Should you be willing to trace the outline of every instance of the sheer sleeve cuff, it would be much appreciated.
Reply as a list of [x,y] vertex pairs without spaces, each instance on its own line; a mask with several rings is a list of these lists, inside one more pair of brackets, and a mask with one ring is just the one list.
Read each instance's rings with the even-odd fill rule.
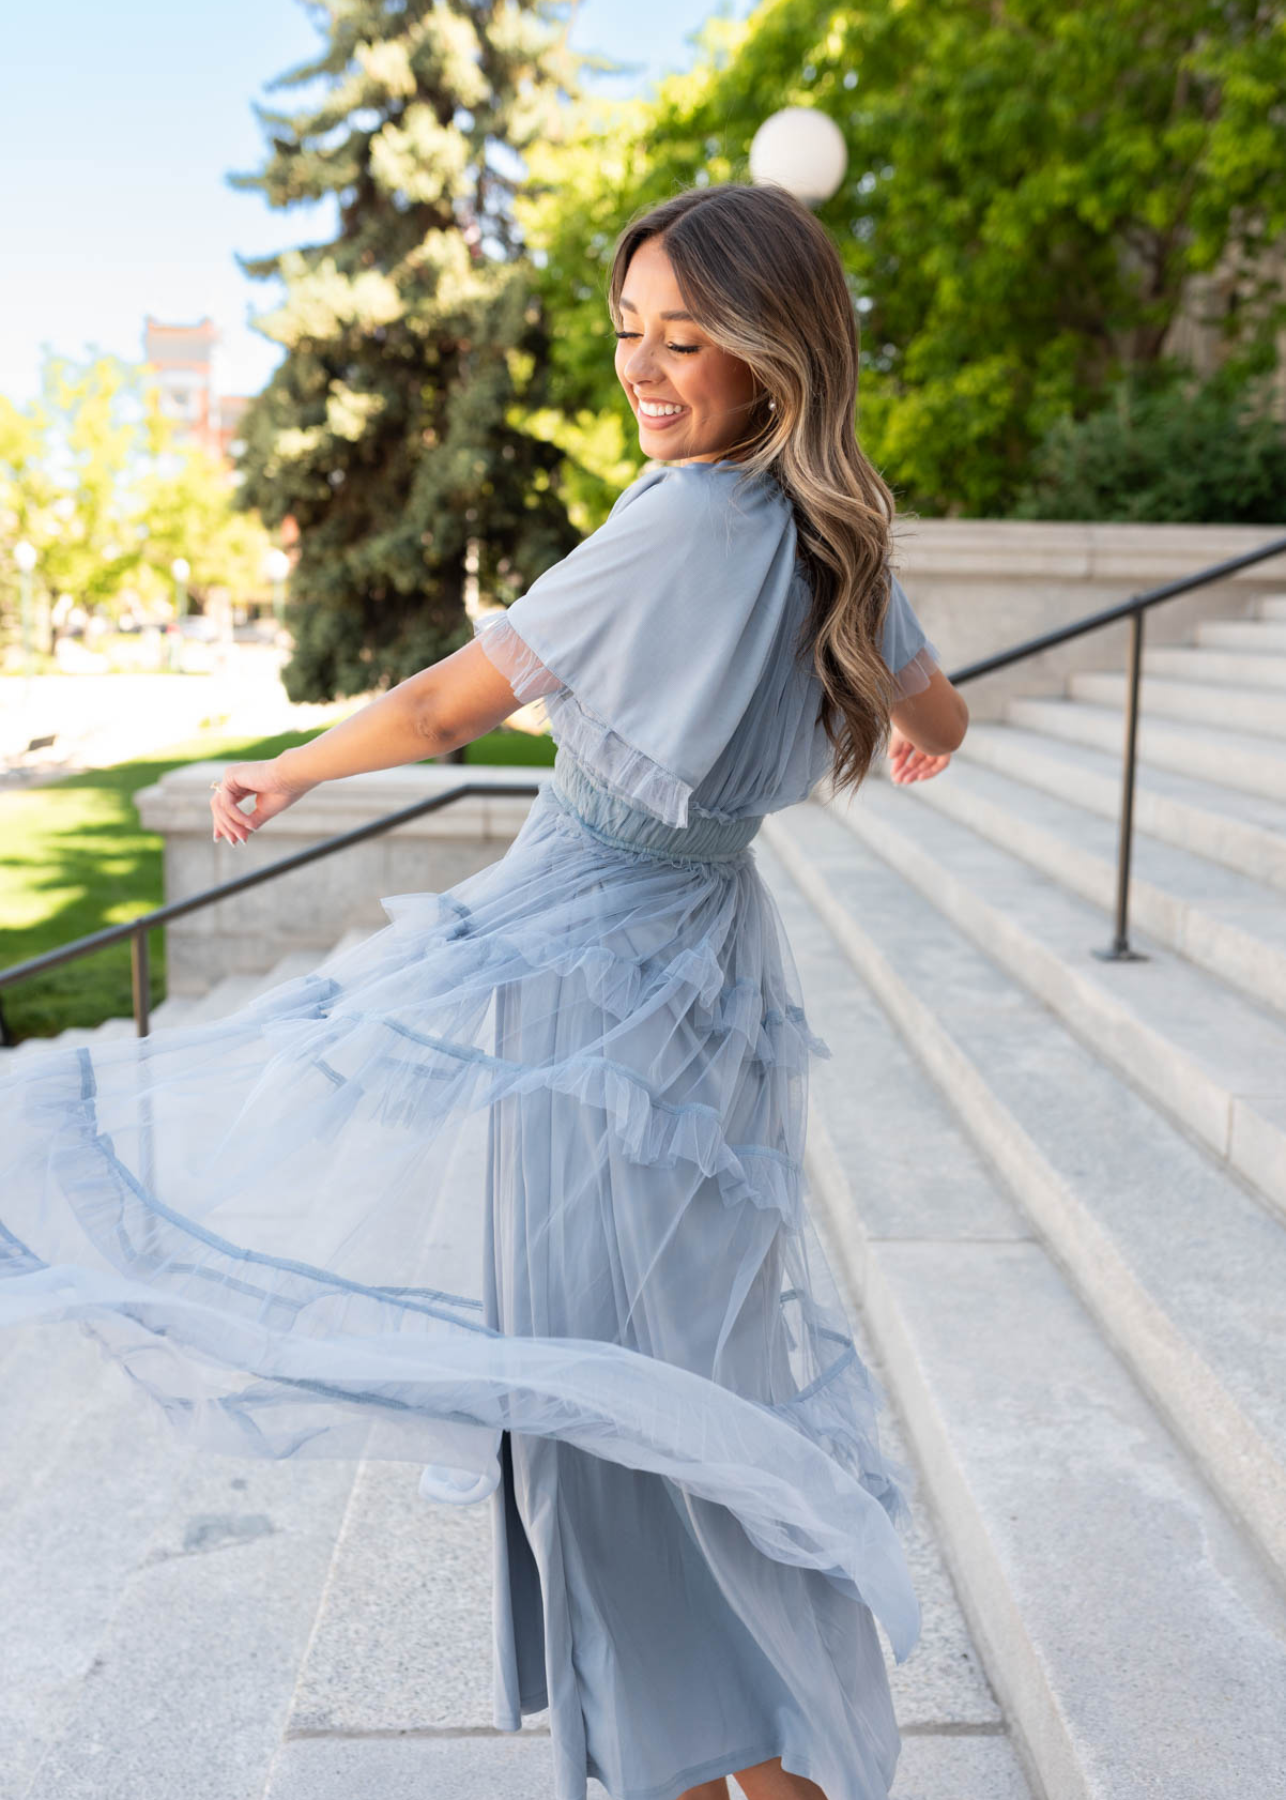
[[507,679],[520,705],[562,689],[564,684],[535,655],[504,614],[495,614],[473,619],[475,637],[492,663]]
[[924,690],[929,684],[934,669],[941,666],[941,656],[934,644],[927,640],[911,659],[893,674],[896,691],[896,698],[894,703]]

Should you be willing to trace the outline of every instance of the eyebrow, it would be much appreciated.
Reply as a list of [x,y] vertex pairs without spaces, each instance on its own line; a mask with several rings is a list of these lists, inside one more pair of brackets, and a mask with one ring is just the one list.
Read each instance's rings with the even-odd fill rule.
[[[684,320],[695,323],[697,322],[689,312],[682,310],[663,311],[659,316],[664,320]],[[630,300],[622,296],[619,302],[622,309],[636,312],[638,310]]]

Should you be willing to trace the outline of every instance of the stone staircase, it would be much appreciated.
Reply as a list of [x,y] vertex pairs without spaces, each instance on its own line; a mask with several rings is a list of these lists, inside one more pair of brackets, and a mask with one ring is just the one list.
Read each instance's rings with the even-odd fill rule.
[[1112,935],[1124,676],[1074,675],[1063,699],[1011,701],[1002,722],[975,724],[944,775],[905,787],[874,780],[854,799],[796,808],[767,820],[755,852],[783,910],[813,1023],[835,1052],[813,1072],[809,1157],[814,1210],[847,1274],[923,1479],[923,1496],[972,1632],[1035,1791],[1058,1800],[1286,1795],[1286,747],[1286,599],[1264,600],[1253,620],[1199,626],[1192,645],[1144,652],[1129,940],[1148,960],[1099,960]]
[[[782,910],[812,1021],[834,1053],[813,1066],[808,1168],[813,1214],[891,1404],[888,1434],[920,1479],[910,1550],[926,1619],[921,1647],[892,1677],[905,1746],[893,1800],[1278,1800],[1286,1795],[1286,731],[1286,599],[1260,601],[1254,619],[1199,626],[1192,645],[1145,652],[1129,935],[1148,960],[1104,962],[1114,894],[1123,676],[1075,675],[1064,698],[1010,701],[1002,722],[977,722],[943,776],[902,789],[874,775],[856,799],[800,806],[766,820],[754,855]],[[486,1510],[425,1506],[409,1464],[270,1464],[188,1454],[83,1338],[55,1327],[0,1339],[0,1579],[10,1629],[0,1635],[0,1800],[364,1800],[550,1800],[547,1716],[511,1736],[491,1728],[490,1526]],[[210,1018],[321,959],[297,952],[263,977],[238,976],[157,1009],[155,1029]],[[446,1178],[481,1182],[483,1141],[463,1132]]]

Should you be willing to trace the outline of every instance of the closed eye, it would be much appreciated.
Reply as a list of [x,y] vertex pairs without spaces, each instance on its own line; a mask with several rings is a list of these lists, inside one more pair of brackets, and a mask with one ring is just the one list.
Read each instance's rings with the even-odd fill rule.
[[[666,348],[682,353],[694,353],[702,346],[692,345],[669,344]],[[617,331],[614,334],[618,341],[631,337],[635,337],[640,334]]]

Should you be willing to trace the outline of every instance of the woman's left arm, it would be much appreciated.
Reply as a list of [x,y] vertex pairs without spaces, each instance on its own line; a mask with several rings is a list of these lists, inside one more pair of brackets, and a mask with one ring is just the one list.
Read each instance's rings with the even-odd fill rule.
[[[413,676],[308,743],[287,750],[271,760],[230,765],[211,800],[215,837],[242,844],[248,836],[321,782],[421,761],[460,748],[504,721],[519,705],[509,684],[476,640]],[[254,795],[254,812],[245,812],[239,804]]]

